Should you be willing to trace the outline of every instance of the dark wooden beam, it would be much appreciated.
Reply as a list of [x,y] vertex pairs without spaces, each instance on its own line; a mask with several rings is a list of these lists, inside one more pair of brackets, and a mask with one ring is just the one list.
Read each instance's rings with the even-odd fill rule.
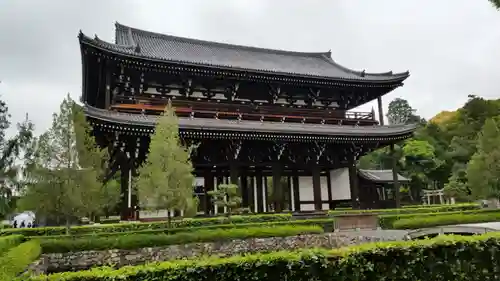
[[378,106],[379,120],[380,125],[384,125],[384,116],[383,111],[382,98],[380,95],[377,99]]
[[261,170],[256,170],[255,177],[256,182],[256,186],[257,206],[257,212],[260,213],[264,212],[263,197],[264,188],[263,185],[263,180],[262,173],[259,171]]
[[205,202],[205,208],[204,212],[207,216],[214,212],[213,211],[213,204],[211,198],[211,196],[207,193],[214,190],[214,175],[210,169],[208,169],[204,171],[204,182]]
[[393,184],[394,188],[395,200],[396,208],[400,208],[401,204],[401,200],[400,187],[398,177],[398,172],[397,157],[394,144],[391,144],[390,146],[392,161],[392,168]]
[[349,158],[348,163],[349,167],[348,168],[349,175],[350,191],[351,195],[352,207],[353,209],[357,209],[360,207],[359,204],[359,196],[358,177],[356,163],[354,153],[352,153],[348,156]]
[[329,210],[331,210],[335,209],[335,208],[332,197],[333,197],[332,192],[331,175],[329,170],[328,169],[326,174],[327,182],[327,189],[329,205]]
[[279,213],[283,211],[283,198],[284,200],[283,188],[281,184],[282,171],[282,167],[279,162],[274,164],[273,167],[272,183],[273,187],[273,199],[274,211]]
[[292,210],[297,212],[301,210],[300,201],[300,200],[299,179],[297,170],[294,170],[293,172],[292,181],[292,185],[294,196],[293,195],[294,204],[294,208],[296,209]]
[[321,170],[319,166],[315,165],[314,165],[312,169],[313,188],[314,208],[317,211],[322,211],[321,184],[320,178]]

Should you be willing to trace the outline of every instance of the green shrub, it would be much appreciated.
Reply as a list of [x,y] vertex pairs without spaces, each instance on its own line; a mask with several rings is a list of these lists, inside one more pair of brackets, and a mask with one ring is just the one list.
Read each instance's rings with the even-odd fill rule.
[[10,235],[12,236],[0,237],[0,255],[11,248],[16,246],[20,244],[20,243],[24,241],[24,237],[21,235]]
[[32,238],[51,239],[71,238],[72,239],[90,237],[102,237],[144,234],[174,234],[184,232],[193,232],[205,230],[230,229],[238,229],[252,227],[265,227],[288,226],[298,226],[317,225],[322,226],[325,232],[329,232],[333,231],[333,224],[334,220],[331,218],[326,218],[324,219],[313,219],[303,220],[287,221],[267,222],[253,223],[231,224],[212,225],[195,227],[175,228],[166,228],[123,232],[110,232],[94,233],[71,235],[64,235],[44,236],[34,237]]
[[36,241],[28,241],[10,249],[7,252],[0,256],[0,280],[12,280],[19,274],[26,270],[27,266],[37,259],[40,256],[41,250],[39,243]]
[[[220,217],[196,219],[191,219],[175,220],[171,222],[171,227],[175,228],[196,227],[208,225],[217,225],[231,223],[244,223],[259,222],[282,221],[288,221],[292,218],[290,214],[274,214],[272,215],[258,215],[236,216],[232,216],[230,220],[225,217]],[[70,234],[102,233],[106,232],[110,233],[115,232],[122,232],[143,230],[150,229],[163,229],[167,227],[167,223],[163,221],[159,222],[142,223],[138,222],[130,223],[108,224],[100,225],[75,226],[70,229]],[[66,227],[42,227],[40,228],[32,228],[6,229],[1,231],[0,235],[22,234],[26,236],[66,235]]]
[[436,207],[422,207],[410,208],[388,209],[384,209],[362,210],[333,210],[329,211],[329,214],[335,216],[335,215],[344,214],[367,213],[375,213],[380,215],[401,214],[406,214],[410,213],[415,214],[419,213],[444,212],[459,211],[476,210],[481,208],[478,204],[455,204],[453,205],[439,205]]
[[394,222],[393,225],[394,229],[415,229],[431,227],[440,226],[471,223],[492,222],[500,220],[500,211],[497,210],[496,212],[489,212],[474,214],[451,214],[432,216],[423,216],[410,218],[400,219]]
[[497,280],[500,273],[500,234],[487,234],[474,237],[464,237],[450,236],[418,241],[366,244],[354,247],[334,250],[313,250],[294,252],[280,252],[221,258],[213,257],[195,260],[179,260],[117,269],[103,268],[86,271],[61,273],[45,276],[31,277],[30,281],[113,281],[147,281],[151,280],[178,281],[286,280],[301,281],[319,280],[358,281],[386,280],[403,281],[429,280],[436,281],[472,281]]
[[393,214],[389,215],[379,215],[379,225],[384,229],[390,229],[394,228],[394,222],[401,219],[406,219],[419,218],[433,216],[439,216],[457,214],[478,214],[495,213],[499,213],[500,210],[490,209],[480,209],[476,210],[459,211],[445,212],[423,213],[398,214],[394,215]]
[[302,234],[323,233],[323,229],[319,226],[310,225],[312,226],[288,226],[266,227],[249,227],[242,229],[225,229],[203,230],[192,232],[183,232],[171,235],[159,234],[147,234],[127,235],[103,237],[90,237],[71,239],[34,239],[40,241],[43,253],[51,253],[72,252],[90,250],[125,249],[134,249],[148,247],[173,245],[200,242],[211,242],[235,239],[257,238],[270,237],[279,237],[292,236]]

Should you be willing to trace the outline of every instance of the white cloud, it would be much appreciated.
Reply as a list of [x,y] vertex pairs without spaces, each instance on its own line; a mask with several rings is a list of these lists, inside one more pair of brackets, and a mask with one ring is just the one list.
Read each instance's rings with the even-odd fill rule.
[[[81,65],[77,34],[80,29],[89,35],[98,34],[100,38],[113,42],[114,21],[148,30],[195,38],[264,47],[301,51],[326,51],[331,49],[334,59],[347,67],[375,72],[392,70],[396,72],[410,70],[411,76],[403,87],[384,97],[385,106],[394,97],[406,98],[427,119],[442,110],[449,110],[460,106],[471,93],[490,98],[498,98],[500,91],[498,79],[500,56],[498,49],[500,45],[500,13],[491,7],[487,1],[453,0],[433,0],[411,1],[392,0],[284,1],[233,0],[133,1],[71,1],[25,0],[25,1],[0,1],[0,82],[0,94],[8,103],[15,122],[22,120],[27,111],[40,130],[50,126],[51,115],[68,91],[78,100],[81,89]],[[367,111],[376,104],[367,104],[359,109]]]

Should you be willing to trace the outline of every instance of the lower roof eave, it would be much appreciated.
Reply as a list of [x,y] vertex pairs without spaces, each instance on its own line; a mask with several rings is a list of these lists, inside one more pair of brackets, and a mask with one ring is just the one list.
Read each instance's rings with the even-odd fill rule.
[[[233,120],[196,118],[179,118],[179,128],[187,133],[192,135],[215,134],[223,134],[229,136],[234,134],[276,136],[300,136],[307,139],[328,138],[359,138],[364,139],[369,138],[383,140],[389,139],[400,140],[411,137],[417,126],[415,125],[379,126],[361,126],[318,124],[284,123],[278,122],[266,122],[243,120],[241,121]],[[159,116],[137,114],[123,113],[117,112],[86,106],[84,111],[88,117],[97,121],[105,127],[148,133],[152,132]]]

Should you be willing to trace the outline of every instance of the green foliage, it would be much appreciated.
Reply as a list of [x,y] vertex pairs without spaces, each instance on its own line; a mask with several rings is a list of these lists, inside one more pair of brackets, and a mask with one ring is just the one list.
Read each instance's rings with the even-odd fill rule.
[[325,231],[331,231],[333,227],[334,218],[325,218],[323,219],[307,219],[301,220],[279,221],[248,223],[240,223],[236,224],[232,223],[216,225],[211,225],[191,227],[169,228],[147,229],[134,231],[116,232],[106,232],[72,235],[56,235],[39,237],[45,239],[77,238],[94,237],[102,237],[131,235],[144,234],[174,234],[184,232],[194,232],[202,230],[227,229],[242,229],[250,227],[265,227],[288,226],[300,226],[317,225],[322,226]]
[[279,280],[307,281],[312,280],[337,280],[342,281],[353,280],[360,281],[383,280],[413,281],[417,280],[468,281],[497,280],[500,269],[498,262],[500,258],[500,235],[495,233],[471,237],[447,236],[426,240],[374,243],[333,250],[321,250],[283,251],[271,253],[263,253],[223,258],[209,257],[199,260],[180,260],[116,269],[104,268],[87,271],[62,273],[48,276],[30,277],[31,281],[76,281],[93,280],[136,281],[157,280],[180,281]]
[[98,213],[102,211],[101,206],[112,200],[109,196],[116,196],[116,191],[110,192],[111,187],[102,185],[101,178],[103,174],[103,166],[108,157],[106,151],[98,148],[92,135],[91,128],[86,121],[82,108],[75,103],[68,95],[61,104],[59,113],[53,115],[52,127],[38,138],[26,176],[28,180],[26,190],[19,202],[18,206],[22,209],[34,210],[39,215],[66,221],[67,227],[72,216],[83,216],[93,213]]
[[500,141],[500,131],[497,124],[494,119],[487,119],[481,132],[478,137],[477,147],[477,151],[472,157],[467,167],[467,174],[468,184],[472,191],[473,198],[483,199],[486,198],[500,198],[500,149],[499,145]]
[[456,204],[454,205],[438,205],[430,207],[410,208],[388,209],[382,209],[360,210],[333,210],[329,211],[329,215],[334,216],[338,214],[348,214],[369,213],[373,213],[381,215],[396,214],[405,214],[409,213],[416,214],[422,213],[441,212],[458,211],[473,210],[481,208],[478,204]]
[[0,237],[0,255],[11,248],[18,245],[19,244],[24,241],[24,236],[20,235],[11,235],[13,236]]
[[323,228],[317,225],[301,226],[293,226],[255,227],[225,229],[203,230],[184,232],[169,235],[163,234],[142,234],[101,237],[90,237],[71,239],[39,239],[43,253],[60,253],[93,250],[122,249],[135,249],[155,246],[180,245],[190,243],[209,242],[224,241],[238,239],[276,237],[292,236],[302,234],[323,233]]
[[[192,219],[172,220],[170,226],[172,228],[176,228],[195,227],[211,225],[218,225],[232,223],[236,224],[241,223],[264,222],[290,221],[292,217],[290,214],[275,214],[271,215],[240,215],[232,216],[230,221],[224,217],[220,217],[196,219]],[[163,229],[169,226],[164,222],[153,222],[151,223],[126,223],[99,225],[81,226],[75,226],[70,229],[70,234],[74,235],[90,233],[109,233],[133,231],[151,229]],[[62,235],[66,233],[66,229],[63,227],[41,227],[37,228],[21,228],[1,229],[0,234],[2,236],[16,234],[21,234],[27,236],[37,236],[58,235]]]
[[[39,257],[41,253],[41,249],[40,245],[38,241],[28,241],[17,246],[9,249],[5,254],[0,255],[0,280],[14,280],[16,276],[26,270],[27,266],[33,262]],[[23,278],[22,280],[28,280]]]
[[236,211],[240,205],[242,201],[242,199],[239,193],[238,186],[234,184],[222,184],[218,186],[216,190],[208,192],[208,193],[212,198],[213,203],[219,206],[227,208],[227,216],[230,217],[232,213]]
[[430,227],[449,225],[460,224],[473,223],[490,222],[494,222],[500,220],[500,210],[495,212],[489,212],[473,214],[447,214],[432,216],[422,216],[402,219],[398,220],[393,223],[393,229],[416,229]]
[[498,10],[500,10],[500,0],[489,0],[490,3]]
[[418,213],[414,213],[392,214],[385,214],[379,216],[379,225],[384,229],[394,229],[394,222],[395,222],[401,219],[409,219],[425,217],[434,216],[445,216],[459,214],[480,214],[497,213],[500,211],[493,209],[479,209],[475,210],[468,210],[450,211],[440,212]]
[[178,134],[178,120],[170,101],[163,114],[159,119],[154,133],[151,137],[151,141],[147,160],[139,170],[139,175],[136,180],[139,198],[142,209],[150,209],[183,210],[187,214],[192,214],[197,207],[196,202],[193,196],[193,186],[194,178],[192,165],[190,159],[191,154],[195,146],[185,147],[181,144]]
[[390,125],[409,124],[416,124],[420,123],[425,122],[421,117],[415,114],[416,110],[411,107],[407,100],[399,98],[397,98],[392,101],[389,104],[387,115],[388,120]]

